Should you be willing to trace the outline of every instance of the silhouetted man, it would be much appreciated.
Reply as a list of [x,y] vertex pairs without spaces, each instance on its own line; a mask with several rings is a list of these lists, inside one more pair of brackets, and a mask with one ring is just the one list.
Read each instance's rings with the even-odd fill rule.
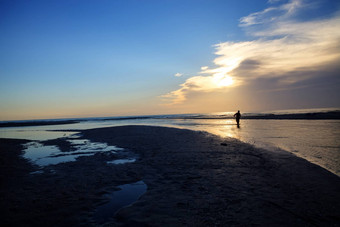
[[241,116],[239,109],[238,112],[234,114],[235,119],[236,117],[237,127],[239,127],[239,123]]

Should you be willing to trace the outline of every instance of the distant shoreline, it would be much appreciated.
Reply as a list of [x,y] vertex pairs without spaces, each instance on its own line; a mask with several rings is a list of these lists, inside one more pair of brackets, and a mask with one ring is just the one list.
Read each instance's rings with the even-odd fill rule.
[[81,121],[73,120],[56,120],[54,121],[36,121],[18,122],[8,122],[0,123],[0,128],[7,127],[16,127],[33,126],[41,126],[54,125],[71,124],[79,123]]
[[292,114],[279,114],[277,115],[273,114],[269,114],[250,116],[244,116],[240,118],[244,119],[260,119],[267,120],[265,119],[272,120],[340,120],[340,112],[338,111],[333,111],[335,112],[319,113],[312,113]]

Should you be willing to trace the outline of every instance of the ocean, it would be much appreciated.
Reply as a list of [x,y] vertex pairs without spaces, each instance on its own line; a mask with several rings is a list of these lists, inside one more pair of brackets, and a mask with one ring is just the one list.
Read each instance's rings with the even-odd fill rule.
[[[232,137],[261,148],[267,149],[273,152],[287,151],[318,165],[339,176],[340,176],[340,108],[326,109],[289,110],[255,113],[243,113],[239,129],[233,117],[234,112],[225,112],[205,114],[188,114],[166,115],[136,116],[92,118],[68,119],[57,119],[25,121],[0,122],[0,138],[13,138],[33,140],[46,140],[73,136],[77,133],[68,130],[75,130],[115,126],[130,125],[148,125],[174,127],[199,131],[204,131],[224,137]],[[62,121],[70,122],[73,124],[61,124],[47,125],[51,123],[63,123]],[[45,147],[47,150],[52,148]],[[22,126],[26,124],[31,126]]]

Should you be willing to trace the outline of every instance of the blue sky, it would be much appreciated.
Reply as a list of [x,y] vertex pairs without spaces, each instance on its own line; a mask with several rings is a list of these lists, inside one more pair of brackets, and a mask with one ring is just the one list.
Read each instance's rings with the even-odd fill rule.
[[[306,26],[326,33],[339,23],[339,1],[334,0],[320,1],[295,0],[291,1],[243,0],[234,1],[218,0],[167,0],[63,1],[1,1],[0,7],[0,120],[125,115],[232,111],[240,108],[249,111],[294,108],[339,107],[339,69],[335,63],[340,57],[334,53],[324,52],[331,47],[339,49],[338,33],[305,41],[296,41],[310,36],[310,31],[300,32]],[[308,46],[320,46],[315,52],[324,53],[307,60],[310,64],[305,63],[302,57]],[[296,30],[281,32],[285,25]],[[273,54],[281,52],[282,56],[269,59]],[[296,60],[286,61],[285,53]],[[312,97],[316,92],[320,93],[316,99]],[[300,48],[301,52],[287,51]],[[320,64],[312,63],[316,59]],[[320,42],[321,38],[329,41]]]

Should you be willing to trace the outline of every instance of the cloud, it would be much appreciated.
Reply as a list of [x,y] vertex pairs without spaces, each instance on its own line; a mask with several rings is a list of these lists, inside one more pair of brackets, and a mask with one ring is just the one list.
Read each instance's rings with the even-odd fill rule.
[[177,73],[173,75],[176,77],[180,77],[184,75],[181,73]]
[[249,26],[258,24],[262,24],[267,23],[265,24],[277,22],[275,21],[280,20],[290,17],[299,9],[303,7],[307,7],[305,3],[304,5],[302,0],[294,0],[276,7],[271,7],[267,8],[262,11],[253,13],[240,19],[240,26]]
[[172,104],[177,104],[182,102],[186,100],[186,93],[189,92],[195,91],[202,92],[207,92],[214,91],[218,89],[222,89],[230,85],[234,82],[231,77],[222,74],[216,73],[214,75],[210,76],[195,76],[188,79],[184,83],[180,85],[181,87],[180,89],[173,91],[167,94],[162,96],[164,98],[171,101],[169,102]]
[[283,0],[268,0],[268,3],[272,4],[277,3]]
[[292,1],[254,13],[240,19],[240,24],[253,39],[252,41],[234,42],[226,42],[215,45],[217,57],[212,61],[216,66],[215,68],[201,67],[201,75],[188,78],[178,89],[163,96],[167,100],[168,104],[177,104],[185,101],[190,92],[210,92],[223,89],[222,90],[226,91],[232,87],[240,86],[249,84],[258,79],[265,80],[271,80],[276,77],[275,81],[282,87],[279,88],[285,90],[285,86],[307,80],[316,76],[322,77],[321,68],[328,64],[340,61],[340,19],[339,15],[323,19],[304,21],[299,21],[296,17],[301,9],[305,10],[310,4],[301,0],[292,0]]

